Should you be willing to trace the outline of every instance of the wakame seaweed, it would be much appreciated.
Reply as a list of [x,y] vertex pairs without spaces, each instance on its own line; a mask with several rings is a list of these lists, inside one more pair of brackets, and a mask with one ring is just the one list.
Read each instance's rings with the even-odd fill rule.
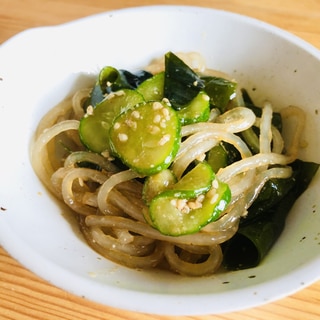
[[247,217],[242,219],[238,231],[235,236],[225,243],[223,248],[224,252],[224,259],[223,264],[227,270],[234,270],[245,269],[257,266],[270,250],[273,245],[280,235],[284,228],[287,215],[297,199],[308,187],[313,178],[317,172],[320,164],[297,160],[291,164],[293,170],[293,174],[292,178],[284,179],[275,179],[271,182],[267,184],[249,210]]
[[179,110],[183,109],[189,102],[195,98],[198,93],[202,90],[209,96],[211,108],[218,108],[223,113],[226,109],[230,101],[235,94],[237,85],[236,83],[220,77],[210,76],[201,76],[194,71],[177,56],[171,52],[168,52],[165,56],[165,69],[164,92],[164,96],[169,99],[174,109]]
[[211,76],[201,77],[205,84],[204,90],[210,98],[210,103],[212,107],[216,107],[223,113],[225,112],[229,103],[232,98],[236,93],[237,84],[236,83],[223,78]]
[[204,88],[204,83],[201,79],[199,75],[195,72],[185,63],[177,56],[173,52],[169,52],[165,54],[165,68],[164,91],[164,95],[171,103],[173,108],[177,110],[181,109],[193,99],[194,99],[200,90]]

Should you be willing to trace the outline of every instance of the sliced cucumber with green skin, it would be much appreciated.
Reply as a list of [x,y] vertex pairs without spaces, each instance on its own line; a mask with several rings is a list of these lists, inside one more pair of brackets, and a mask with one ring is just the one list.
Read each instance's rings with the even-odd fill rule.
[[109,142],[109,131],[115,117],[126,110],[132,108],[136,105],[144,101],[144,100],[141,94],[134,90],[128,89],[123,89],[108,95],[103,101],[96,105],[96,107],[92,109],[92,113],[88,113],[80,120],[79,133],[82,143],[90,150],[94,152],[99,153],[106,151],[110,151]]
[[188,199],[195,198],[200,195],[206,192],[211,188],[212,182],[215,177],[214,173],[211,167],[208,163],[204,162],[199,162],[196,166],[182,177],[176,184],[172,185],[171,189],[175,191],[175,197]]
[[227,143],[222,141],[217,145],[210,150],[207,154],[206,160],[210,165],[214,171],[216,174],[220,168],[223,168],[241,159],[241,156],[239,152],[235,147],[234,145]]
[[228,156],[226,151],[224,147],[220,144],[218,144],[209,151],[207,157],[207,161],[210,165],[215,173],[217,173],[220,168],[223,168],[227,166],[228,162]]
[[186,125],[199,122],[204,122],[208,121],[210,114],[210,98],[204,91],[200,91],[194,99],[188,104],[183,108],[181,110],[177,111],[179,117],[182,125]]
[[161,193],[152,200],[149,207],[150,221],[152,222],[152,226],[158,230],[163,234],[171,236],[178,236],[195,233],[209,223],[218,219],[223,211],[227,208],[231,198],[231,193],[228,185],[215,179],[210,190],[194,199],[187,199],[178,197],[174,190],[168,190]]
[[176,177],[170,169],[165,169],[161,171],[160,172],[146,178],[144,183],[143,190],[143,199],[147,205],[148,204],[151,203],[150,202],[155,196],[169,188],[177,182],[177,178]]
[[142,94],[145,100],[148,101],[160,101],[163,99],[164,95],[164,79],[165,73],[163,72],[159,72],[161,73],[156,74],[152,77],[144,81],[137,87],[137,91]]
[[128,110],[120,115],[115,119],[110,131],[110,146],[113,154],[121,160],[126,165],[133,170],[143,175],[152,175],[160,171],[169,167],[173,159],[176,155],[180,146],[181,134],[181,126],[176,111],[172,109],[169,105],[159,102],[148,102],[137,105],[135,108]]

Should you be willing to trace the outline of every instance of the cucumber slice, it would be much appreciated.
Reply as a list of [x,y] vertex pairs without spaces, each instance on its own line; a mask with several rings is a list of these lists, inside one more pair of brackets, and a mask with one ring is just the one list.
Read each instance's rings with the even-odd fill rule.
[[183,108],[177,112],[180,119],[180,121],[182,125],[186,125],[199,122],[204,122],[208,121],[210,114],[210,98],[204,91],[200,91],[196,97],[188,104]]
[[228,162],[228,156],[226,151],[224,147],[220,144],[218,144],[209,151],[207,157],[207,161],[212,168],[215,173],[217,173],[220,168],[223,168],[227,166]]
[[147,177],[144,183],[143,190],[143,198],[147,205],[148,204],[151,203],[150,202],[155,196],[169,188],[177,182],[177,178],[176,177],[171,170],[167,169],[164,169],[158,173]]
[[210,150],[207,154],[206,160],[208,163],[212,168],[215,173],[217,173],[220,168],[223,168],[241,159],[241,156],[238,150],[231,144],[222,141],[217,145]]
[[211,187],[212,182],[215,177],[214,173],[210,165],[205,162],[200,162],[190,171],[185,175],[175,184],[170,188],[175,191],[175,196],[179,198],[183,198],[188,199],[195,198],[200,195],[208,191]]
[[164,78],[165,72],[161,72],[144,81],[137,87],[137,91],[141,93],[146,101],[160,101],[163,99],[164,95]]
[[126,110],[132,108],[137,104],[143,102],[144,100],[141,94],[134,90],[128,89],[124,89],[110,94],[100,103],[94,108],[92,114],[87,114],[80,120],[79,133],[82,143],[90,150],[97,153],[100,153],[104,151],[110,151],[109,142],[109,131],[114,118]]
[[231,198],[231,193],[228,185],[215,179],[212,184],[212,186],[208,192],[193,199],[187,199],[178,197],[174,190],[168,190],[161,193],[151,201],[149,209],[150,219],[152,222],[152,226],[159,230],[163,234],[171,236],[178,236],[195,233],[209,223],[218,219],[229,203]]
[[214,178],[214,174],[210,165],[204,162],[199,162],[197,166],[190,171],[178,181],[172,171],[168,169],[163,170],[157,174],[147,177],[147,178],[144,184],[143,193],[143,197],[147,204],[156,196],[162,192],[169,190],[175,190],[175,195],[180,198],[185,198],[187,199],[194,198],[206,192],[210,189],[212,182]]
[[130,109],[118,116],[115,120],[110,131],[110,146],[113,153],[125,164],[133,170],[143,175],[152,175],[160,171],[169,167],[179,148],[181,137],[181,128],[178,116],[175,111],[171,107],[164,103],[158,102],[148,102],[137,105],[134,109]]

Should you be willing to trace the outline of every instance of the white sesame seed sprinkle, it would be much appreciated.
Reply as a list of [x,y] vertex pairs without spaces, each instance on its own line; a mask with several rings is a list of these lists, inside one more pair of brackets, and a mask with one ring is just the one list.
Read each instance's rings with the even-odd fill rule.
[[87,115],[93,115],[94,109],[92,105],[90,105],[88,106],[86,111]]
[[136,110],[134,110],[131,115],[132,115],[133,118],[138,119],[140,118],[140,112]]
[[154,116],[153,123],[160,123],[161,119],[161,116],[158,114],[157,114]]
[[135,121],[130,120],[132,119],[127,119],[125,122],[128,127],[134,130],[138,129],[137,128],[137,122]]
[[166,108],[164,108],[160,111],[162,111],[162,113],[166,120],[170,120],[170,114],[168,109]]
[[171,135],[169,134],[164,135],[160,140],[159,143],[160,147],[161,146],[165,145],[169,140],[170,142]]
[[148,131],[153,135],[158,134],[160,131],[161,130],[158,126],[154,125],[150,125],[149,127],[148,125]]
[[171,104],[168,98],[163,98],[162,100],[167,106],[171,106]]
[[122,142],[126,142],[128,139],[128,135],[123,133],[119,133],[118,135],[118,139]]
[[196,202],[202,203],[204,201],[205,197],[206,196],[202,194],[200,195],[196,198]]
[[176,207],[177,205],[177,199],[172,199],[170,202],[170,204]]
[[211,197],[210,203],[213,204],[217,201],[219,196],[217,192],[212,198]]
[[216,189],[218,189],[219,185],[218,180],[216,179],[214,179],[212,183],[212,187]]
[[153,110],[159,110],[163,108],[163,105],[159,102],[154,102],[152,106]]

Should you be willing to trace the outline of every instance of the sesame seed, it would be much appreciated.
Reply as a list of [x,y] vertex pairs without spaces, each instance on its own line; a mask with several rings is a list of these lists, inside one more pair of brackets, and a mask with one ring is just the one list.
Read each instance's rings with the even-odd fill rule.
[[200,195],[196,198],[196,202],[202,203],[204,201],[205,197],[206,196],[202,194]]
[[193,210],[198,209],[202,207],[202,203],[195,201],[189,201],[187,204],[190,209]]
[[113,161],[114,159],[115,158],[111,156],[109,151],[107,150],[104,151],[100,154],[105,158],[110,161]]
[[161,119],[161,116],[158,114],[156,114],[153,120],[153,123],[160,123]]
[[177,199],[172,199],[170,202],[170,204],[176,207],[177,205]]
[[118,139],[122,142],[126,142],[128,139],[128,135],[121,133],[118,134]]
[[148,125],[148,131],[153,135],[158,134],[160,132],[160,128],[158,126],[154,125],[150,125],[149,127]]
[[88,106],[86,111],[87,115],[93,115],[94,109],[92,105],[90,105]]
[[191,211],[190,207],[188,207],[187,205],[185,206],[180,210],[181,212],[182,213],[187,214]]
[[187,202],[187,200],[185,199],[177,199],[177,208],[179,211],[183,211],[181,210],[186,206]]
[[168,98],[163,98],[162,101],[169,106],[171,106],[171,104]]
[[212,183],[212,187],[216,189],[218,189],[219,185],[218,180],[216,179],[214,179]]
[[124,122],[128,125],[127,126],[134,130],[138,129],[137,128],[137,122],[133,121],[129,119],[128,119]]
[[166,120],[170,120],[170,117],[169,110],[165,108],[163,108],[162,111],[162,113]]
[[210,203],[213,204],[217,201],[219,196],[217,192],[212,198],[211,197]]
[[134,110],[131,115],[132,115],[133,118],[138,119],[140,118],[140,112],[136,110]]
[[152,106],[153,110],[159,110],[163,108],[163,105],[159,102],[154,102]]
[[167,134],[165,135],[160,139],[159,144],[161,146],[165,144],[170,140],[171,136],[170,134]]
[[110,152],[107,150],[106,150],[102,152],[101,155],[106,158],[108,158],[110,156]]
[[167,124],[166,126],[166,121],[163,119],[160,123],[160,127],[162,128],[166,128]]

